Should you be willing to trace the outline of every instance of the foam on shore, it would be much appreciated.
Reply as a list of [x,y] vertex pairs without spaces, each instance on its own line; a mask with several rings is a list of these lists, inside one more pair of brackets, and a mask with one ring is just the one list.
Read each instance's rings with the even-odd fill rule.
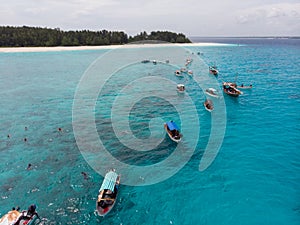
[[200,46],[198,47],[211,46],[226,46],[229,44],[213,43],[197,43],[171,44],[168,43],[164,44],[136,44],[118,45],[96,46],[74,46],[68,47],[64,46],[52,47],[1,47],[0,50],[1,53],[20,52],[40,52],[61,51],[67,51],[88,50],[98,50],[113,49],[122,47],[125,48],[134,48],[155,47],[161,47],[173,45],[178,46],[187,47]]

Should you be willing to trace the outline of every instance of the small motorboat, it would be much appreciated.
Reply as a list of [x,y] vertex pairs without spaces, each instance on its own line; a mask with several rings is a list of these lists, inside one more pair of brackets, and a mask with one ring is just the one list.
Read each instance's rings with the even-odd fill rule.
[[207,100],[204,102],[204,106],[207,111],[212,112],[214,109],[213,102],[211,100]]
[[29,206],[28,210],[23,210],[21,213],[19,210],[14,208],[3,216],[0,220],[0,225],[31,225],[35,224],[35,222],[38,218],[40,221],[40,218],[37,213],[36,210],[36,206],[37,205],[33,204]]
[[193,71],[192,70],[188,70],[188,75],[192,76],[193,75]]
[[184,75],[182,75],[180,70],[176,70],[175,73],[176,76],[182,77]]
[[187,68],[183,67],[180,69],[181,74],[182,73],[187,73]]
[[178,84],[177,87],[177,91],[180,93],[184,93],[185,91],[185,86],[182,84]]
[[105,176],[102,184],[99,190],[99,192],[96,204],[96,210],[99,216],[104,216],[108,214],[112,209],[114,206],[116,202],[119,187],[120,183],[120,175],[119,175],[114,171],[116,170],[110,170]]
[[210,96],[217,98],[219,98],[220,97],[216,89],[212,88],[209,88],[205,90],[205,93]]
[[185,65],[186,66],[187,66],[192,63],[193,60],[191,59],[187,59]]
[[253,87],[251,83],[249,86],[244,86],[243,84],[236,87],[239,89],[253,89],[251,88]]
[[164,127],[167,133],[171,140],[177,143],[181,141],[181,139],[182,135],[181,135],[178,127],[175,122],[171,121],[170,121],[166,123],[165,122]]
[[238,97],[240,95],[244,93],[242,92],[241,91],[237,89],[237,87],[236,83],[224,82],[223,85],[223,89],[224,93],[228,94],[229,95],[234,97]]
[[214,66],[209,66],[209,73],[210,73],[216,76],[217,74],[218,76],[218,71],[217,66],[213,65]]

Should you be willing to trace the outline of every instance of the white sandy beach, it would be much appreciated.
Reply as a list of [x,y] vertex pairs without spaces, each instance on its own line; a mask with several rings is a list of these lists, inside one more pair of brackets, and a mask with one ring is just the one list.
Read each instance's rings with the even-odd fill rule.
[[170,46],[170,45],[186,47],[201,46],[224,46],[228,44],[214,43],[187,43],[181,44],[175,43],[177,44],[137,44],[117,45],[97,46],[77,46],[65,47],[61,46],[57,47],[0,47],[0,51],[1,53],[22,52],[38,52],[59,51],[67,51],[88,50],[94,50],[113,49],[122,47],[125,48],[132,48],[153,47],[157,47]]

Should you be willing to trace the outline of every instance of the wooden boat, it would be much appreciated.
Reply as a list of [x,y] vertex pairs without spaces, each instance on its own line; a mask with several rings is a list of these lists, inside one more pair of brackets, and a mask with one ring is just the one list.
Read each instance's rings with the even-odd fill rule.
[[252,89],[253,85],[252,87],[252,84],[248,86],[244,86],[243,84],[239,86],[236,87],[239,89]]
[[99,216],[104,216],[108,214],[112,209],[114,206],[116,202],[119,187],[120,183],[120,175],[119,175],[114,171],[116,170],[110,170],[105,176],[102,184],[99,190],[98,198],[96,204],[96,210]]
[[240,95],[244,93],[242,92],[235,87],[237,87],[236,83],[224,82],[223,85],[223,89],[224,93],[225,93],[229,95],[234,97],[238,97]]
[[171,140],[177,143],[181,141],[181,139],[182,135],[181,135],[178,127],[175,122],[171,121],[170,121],[166,123],[165,122],[164,127],[167,133]]
[[178,84],[177,87],[177,91],[180,93],[184,93],[185,91],[185,86],[182,84]]
[[17,210],[14,208],[3,216],[0,220],[0,225],[34,225],[37,219],[41,220],[40,219],[36,211],[36,205],[34,205],[34,204],[29,206],[28,210],[24,210],[21,212],[18,210]]
[[214,109],[213,102],[211,100],[207,100],[204,102],[204,106],[207,111],[212,112]]
[[205,90],[205,93],[210,96],[217,98],[221,97],[219,96],[217,90],[213,88],[209,88]]
[[216,66],[209,66],[209,73],[210,73],[216,76],[217,74],[218,76],[218,71]]

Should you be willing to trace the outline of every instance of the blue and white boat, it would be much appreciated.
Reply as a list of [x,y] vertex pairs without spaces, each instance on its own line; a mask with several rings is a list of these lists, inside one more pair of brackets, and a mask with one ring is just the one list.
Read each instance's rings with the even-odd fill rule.
[[120,175],[119,175],[114,171],[116,170],[110,170],[105,176],[102,184],[99,190],[99,192],[96,204],[96,210],[99,216],[104,216],[108,214],[111,211],[115,204],[117,197],[119,187],[120,183]]
[[182,135],[181,135],[178,127],[175,122],[171,121],[170,121],[166,123],[165,122],[164,127],[167,133],[171,140],[177,143],[181,141],[181,139]]

